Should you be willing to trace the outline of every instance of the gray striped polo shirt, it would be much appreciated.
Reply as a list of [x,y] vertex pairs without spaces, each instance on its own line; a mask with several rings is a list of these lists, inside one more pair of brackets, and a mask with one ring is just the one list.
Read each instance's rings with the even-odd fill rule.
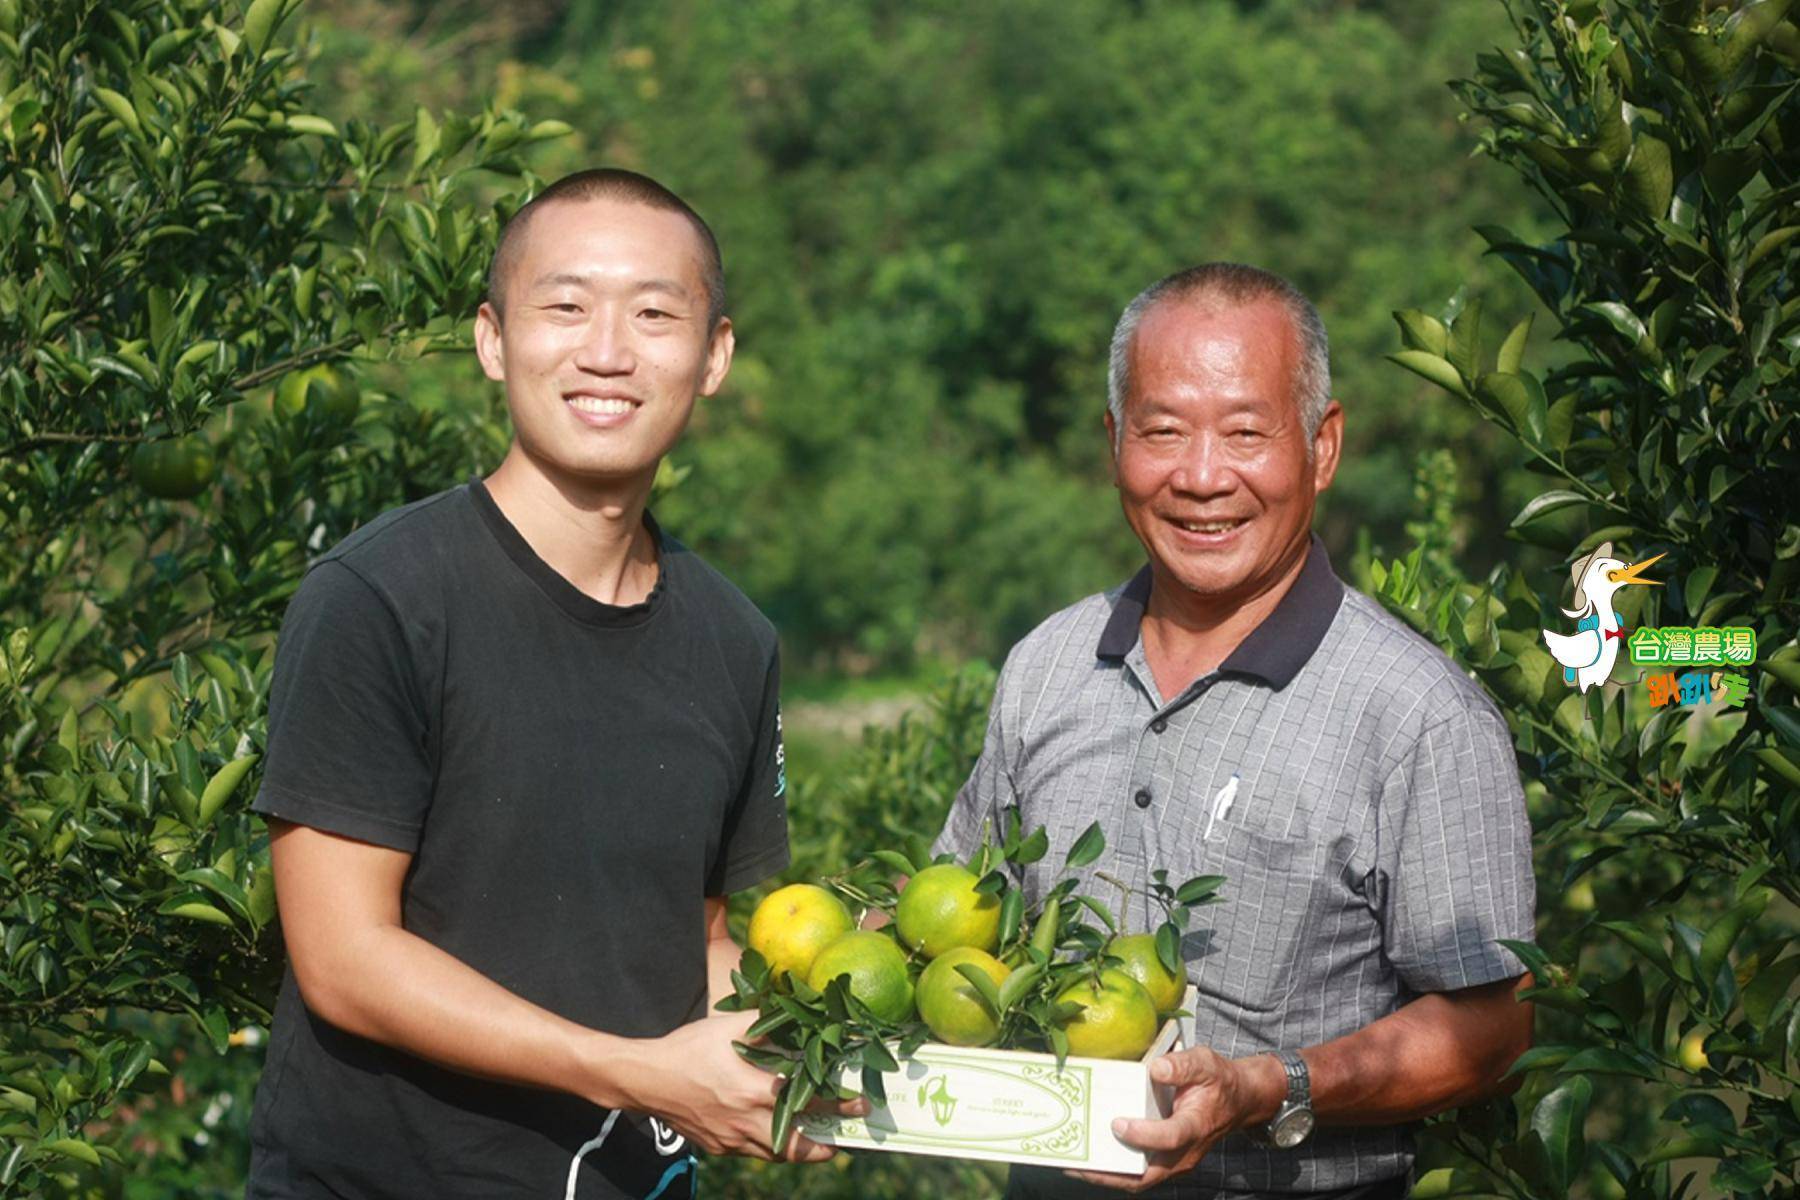
[[[984,824],[1017,803],[1027,828],[1047,826],[1053,850],[1022,873],[1023,888],[1034,903],[1063,876],[1062,862],[1076,835],[1097,819],[1106,835],[1106,853],[1084,873],[1084,890],[1120,910],[1116,889],[1091,874],[1100,870],[1143,888],[1154,868],[1167,868],[1171,882],[1206,873],[1224,874],[1223,902],[1197,909],[1182,954],[1200,999],[1186,1039],[1232,1057],[1319,1044],[1354,1031],[1425,993],[1468,987],[1518,975],[1525,967],[1495,939],[1532,940],[1535,898],[1529,825],[1508,728],[1490,701],[1448,658],[1369,598],[1341,583],[1316,537],[1300,576],[1272,613],[1212,672],[1166,703],[1159,697],[1138,630],[1151,587],[1148,567],[1124,586],[1086,599],[1049,618],[1011,650],[1000,678],[981,755],[935,846],[965,859],[977,849]],[[1213,1188],[1282,1194],[1336,1189],[1407,1174],[1413,1158],[1411,1127],[1321,1126],[1300,1148],[1282,1151],[1230,1134],[1196,1168],[1191,1181]],[[1155,928],[1148,900],[1135,896],[1121,919],[1137,930]],[[1235,776],[1235,797],[1214,816]]]

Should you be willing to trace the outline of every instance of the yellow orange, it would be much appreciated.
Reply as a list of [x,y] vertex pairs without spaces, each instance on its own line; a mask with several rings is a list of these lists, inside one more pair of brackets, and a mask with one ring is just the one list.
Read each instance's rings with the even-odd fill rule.
[[804,978],[818,953],[853,927],[853,920],[847,908],[835,895],[816,885],[797,883],[780,888],[765,898],[754,911],[748,927],[748,944],[766,960],[777,978],[792,973]]

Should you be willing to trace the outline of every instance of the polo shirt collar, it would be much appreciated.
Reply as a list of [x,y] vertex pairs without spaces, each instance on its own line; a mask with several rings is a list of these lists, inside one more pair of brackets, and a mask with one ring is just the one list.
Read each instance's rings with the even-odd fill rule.
[[[1335,617],[1345,590],[1332,568],[1322,541],[1314,534],[1300,574],[1274,609],[1222,662],[1217,672],[1254,676],[1278,690],[1286,686],[1316,651]],[[1152,571],[1148,564],[1127,583],[1118,598],[1097,647],[1097,658],[1122,662],[1140,640],[1140,626],[1151,593]]]

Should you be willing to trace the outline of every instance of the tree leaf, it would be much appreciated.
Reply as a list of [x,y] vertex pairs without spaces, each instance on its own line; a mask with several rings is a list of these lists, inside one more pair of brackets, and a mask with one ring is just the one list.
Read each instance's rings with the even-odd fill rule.
[[1546,441],[1548,405],[1541,386],[1533,376],[1526,374],[1506,374],[1496,372],[1482,375],[1477,382],[1477,393],[1506,414],[1515,429],[1529,442],[1540,443]]
[[1415,350],[1404,350],[1387,356],[1390,360],[1435,384],[1460,396],[1467,397],[1469,393],[1462,377],[1451,363],[1442,357]]
[[1717,1136],[1708,1133],[1695,1136],[1682,1137],[1665,1140],[1650,1150],[1641,1162],[1643,1166],[1648,1167],[1677,1159],[1700,1157],[1717,1157],[1722,1147]]
[[94,1147],[87,1142],[72,1138],[61,1138],[41,1145],[41,1149],[46,1153],[72,1159],[96,1167],[100,1166],[100,1157]]
[[1795,978],[1800,975],[1800,954],[1794,954],[1761,968],[1742,990],[1741,1001],[1745,1017],[1758,1029],[1768,1028],[1780,1015],[1782,1006],[1788,999]]
[[1530,1047],[1515,1060],[1501,1078],[1509,1078],[1535,1070],[1558,1067],[1579,1053],[1579,1047],[1566,1044],[1548,1044]]
[[1021,865],[1028,865],[1039,861],[1048,853],[1049,843],[1047,828],[1040,826],[1034,830],[1022,840],[1011,857],[1011,861]]
[[794,1023],[794,1018],[791,1013],[778,1008],[764,1014],[745,1030],[743,1037],[748,1041],[753,1041],[778,1031]]
[[1625,305],[1616,301],[1600,301],[1583,306],[1576,312],[1594,314],[1601,317],[1633,346],[1647,339],[1647,330],[1642,320]]
[[1445,357],[1462,378],[1475,378],[1480,372],[1480,347],[1482,316],[1482,303],[1479,297],[1468,301],[1457,315],[1450,331]]
[[1032,963],[1013,970],[1000,985],[997,993],[999,1007],[1002,1012],[1011,1011],[1043,974],[1046,968],[1040,964]]
[[1496,372],[1503,374],[1517,374],[1520,370],[1524,354],[1536,313],[1529,313],[1518,322],[1508,334],[1500,347],[1497,355]]
[[1536,497],[1525,505],[1510,524],[1509,528],[1521,528],[1571,506],[1586,503],[1585,498],[1577,493],[1565,490],[1552,490]]
[[315,115],[305,114],[294,114],[287,118],[286,128],[295,133],[306,135],[314,135],[336,139],[339,135],[337,129],[329,120]]
[[193,1014],[203,1031],[209,1039],[215,1052],[222,1055],[229,1051],[230,1024],[229,1017],[224,1007],[215,1003]]
[[901,1066],[881,1038],[872,1038],[863,1046],[862,1055],[865,1066],[884,1072],[898,1072]]
[[1423,1172],[1408,1193],[1408,1200],[1448,1200],[1455,1197],[1496,1194],[1498,1188],[1493,1177],[1482,1171],[1471,1167],[1440,1167]]
[[1700,612],[1718,574],[1718,565],[1709,563],[1698,567],[1689,572],[1684,582],[1683,595],[1687,613],[1694,617]]
[[1738,1123],[1730,1107],[1717,1097],[1703,1092],[1689,1092],[1672,1101],[1661,1114],[1660,1119],[1666,1122],[1675,1122],[1697,1129],[1728,1135],[1736,1134]]
[[247,896],[234,881],[215,868],[204,867],[183,872],[177,877],[180,881],[197,884],[222,899],[234,910],[247,917],[249,913]]
[[1077,904],[1088,909],[1106,926],[1109,931],[1117,932],[1119,927],[1115,916],[1107,905],[1095,898],[1084,895],[1077,895],[1073,898]]
[[140,118],[132,101],[120,93],[108,88],[96,86],[92,89],[95,96],[107,110],[113,116],[134,135],[142,137],[143,131]]
[[1623,178],[1623,194],[1629,209],[1644,220],[1654,221],[1667,216],[1674,190],[1674,178],[1671,149],[1668,143],[1647,134],[1639,134],[1635,139]]
[[971,963],[957,963],[954,968],[972,987],[991,1016],[997,1019],[1002,1015],[1003,1010],[998,989],[991,977],[978,965]]
[[243,35],[253,54],[259,56],[266,51],[272,39],[274,30],[283,14],[284,0],[252,0],[245,17]]
[[1586,1049],[1568,1059],[1562,1066],[1563,1071],[1573,1073],[1626,1074],[1654,1081],[1660,1079],[1659,1073],[1624,1052],[1610,1047],[1596,1046]]
[[1069,851],[1065,863],[1066,868],[1074,869],[1086,866],[1098,859],[1105,849],[1105,838],[1099,822],[1097,821],[1088,826],[1076,840]]
[[1165,969],[1174,974],[1181,974],[1184,969],[1180,954],[1180,930],[1173,922],[1165,921],[1157,929],[1154,940],[1158,959]]
[[79,713],[76,705],[71,704],[65,710],[59,726],[57,744],[68,753],[72,765],[78,765],[80,761],[79,726]]
[[1208,874],[1194,877],[1183,882],[1175,891],[1175,898],[1178,903],[1186,905],[1193,905],[1201,903],[1218,891],[1227,880],[1226,876],[1219,874]]
[[1800,708],[1790,705],[1764,705],[1760,710],[1771,726],[1784,742],[1791,746],[1800,747]]
[[771,1126],[771,1143],[778,1157],[784,1157],[795,1118],[811,1100],[815,1090],[813,1080],[803,1073],[797,1073],[788,1078],[781,1088]]
[[1592,1082],[1586,1075],[1577,1075],[1568,1078],[1540,1100],[1531,1117],[1530,1126],[1542,1140],[1546,1168],[1557,1192],[1565,1194],[1570,1183],[1581,1174],[1586,1158],[1584,1126],[1592,1093]]
[[1717,978],[1744,927],[1760,915],[1769,902],[1771,892],[1760,888],[1731,909],[1708,929],[1701,943],[1698,965],[1700,981],[1709,983]]
[[1772,1179],[1775,1167],[1774,1160],[1758,1155],[1746,1155],[1726,1158],[1721,1161],[1712,1178],[1713,1187],[1736,1195],[1759,1194]]
[[1578,396],[1570,394],[1551,404],[1547,410],[1545,440],[1552,447],[1558,450],[1567,449],[1572,439],[1578,403]]
[[1019,933],[1022,919],[1024,899],[1022,893],[1016,888],[1008,888],[1004,893],[1001,900],[999,945],[1004,946],[1009,945]]
[[116,1087],[121,1090],[127,1088],[148,1065],[154,1052],[150,1042],[140,1041],[133,1045],[119,1066],[116,1075]]
[[174,896],[157,907],[157,912],[163,916],[172,916],[190,921],[202,921],[208,925],[222,925],[229,928],[233,921],[205,900],[205,892],[183,892],[178,896]]
[[900,875],[911,877],[919,872],[912,862],[905,854],[889,849],[880,849],[872,852],[871,857]]
[[245,776],[258,760],[258,755],[252,754],[236,759],[222,766],[205,785],[199,802],[198,821],[201,827],[209,825],[219,810],[235,791]]
[[1421,352],[1441,358],[1445,353],[1448,343],[1447,330],[1441,321],[1420,310],[1410,309],[1393,312],[1394,318],[1399,325],[1407,349]]

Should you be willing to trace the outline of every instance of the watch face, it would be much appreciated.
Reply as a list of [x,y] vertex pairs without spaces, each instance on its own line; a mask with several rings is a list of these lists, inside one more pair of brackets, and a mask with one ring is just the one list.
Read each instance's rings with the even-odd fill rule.
[[1314,1116],[1310,1110],[1302,1108],[1294,1111],[1281,1118],[1274,1131],[1273,1140],[1278,1147],[1285,1149],[1297,1146],[1309,1136],[1314,1126]]

